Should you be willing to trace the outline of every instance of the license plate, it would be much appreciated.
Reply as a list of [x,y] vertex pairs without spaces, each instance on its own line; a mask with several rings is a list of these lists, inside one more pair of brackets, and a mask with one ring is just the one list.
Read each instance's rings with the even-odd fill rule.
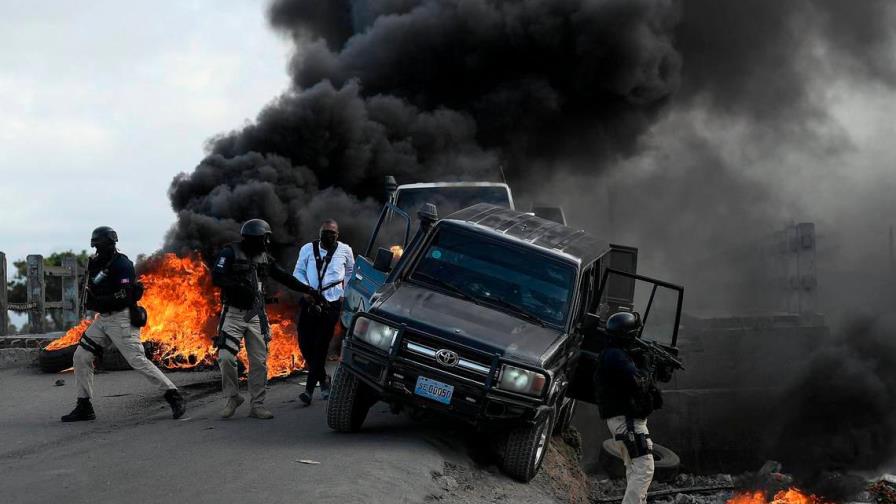
[[454,387],[445,383],[425,377],[419,375],[415,389],[415,394],[422,396],[447,405],[450,403]]

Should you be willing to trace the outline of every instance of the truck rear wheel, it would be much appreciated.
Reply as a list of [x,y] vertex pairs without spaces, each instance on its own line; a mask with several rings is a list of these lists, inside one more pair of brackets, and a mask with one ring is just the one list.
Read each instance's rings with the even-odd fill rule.
[[338,432],[357,432],[361,427],[372,404],[370,396],[372,391],[353,374],[340,365],[336,370],[333,378],[330,395],[327,406],[327,421],[330,428]]
[[533,424],[520,426],[510,431],[504,446],[503,461],[503,469],[509,476],[522,482],[529,482],[537,473],[541,466],[550,443],[553,414],[546,414]]

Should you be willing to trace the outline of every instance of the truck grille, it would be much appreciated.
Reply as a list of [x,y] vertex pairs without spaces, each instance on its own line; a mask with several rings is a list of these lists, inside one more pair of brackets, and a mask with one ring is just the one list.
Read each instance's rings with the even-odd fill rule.
[[[492,364],[492,357],[467,348],[445,342],[414,332],[406,331],[401,341],[400,356],[407,360],[440,370],[440,371],[484,385],[491,370]],[[447,350],[457,355],[457,362],[453,365],[442,364],[435,355],[441,350]]]

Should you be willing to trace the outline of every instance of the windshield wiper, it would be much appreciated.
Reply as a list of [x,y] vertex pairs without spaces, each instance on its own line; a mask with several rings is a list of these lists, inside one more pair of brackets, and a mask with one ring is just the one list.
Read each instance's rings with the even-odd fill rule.
[[493,297],[483,298],[480,297],[479,299],[487,304],[493,304],[501,307],[524,319],[535,323],[543,327],[546,326],[545,322],[540,318],[519,307],[516,305],[499,298],[491,298]]
[[412,275],[412,278],[416,277],[424,279],[427,282],[449,291],[466,300],[479,304],[475,298],[458,287],[452,284],[440,279],[424,273],[417,272]]

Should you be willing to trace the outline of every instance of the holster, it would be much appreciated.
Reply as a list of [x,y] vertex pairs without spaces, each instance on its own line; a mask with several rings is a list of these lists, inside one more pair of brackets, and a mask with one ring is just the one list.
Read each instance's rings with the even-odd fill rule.
[[144,327],[147,323],[148,318],[148,314],[145,308],[141,306],[135,304],[128,307],[129,311],[130,324],[134,327],[140,328]]
[[614,437],[615,440],[623,442],[628,452],[630,458],[632,459],[647,455],[652,454],[652,450],[648,441],[650,438],[649,434],[637,433],[635,430],[633,418],[626,416],[626,431],[622,434],[616,434]]

